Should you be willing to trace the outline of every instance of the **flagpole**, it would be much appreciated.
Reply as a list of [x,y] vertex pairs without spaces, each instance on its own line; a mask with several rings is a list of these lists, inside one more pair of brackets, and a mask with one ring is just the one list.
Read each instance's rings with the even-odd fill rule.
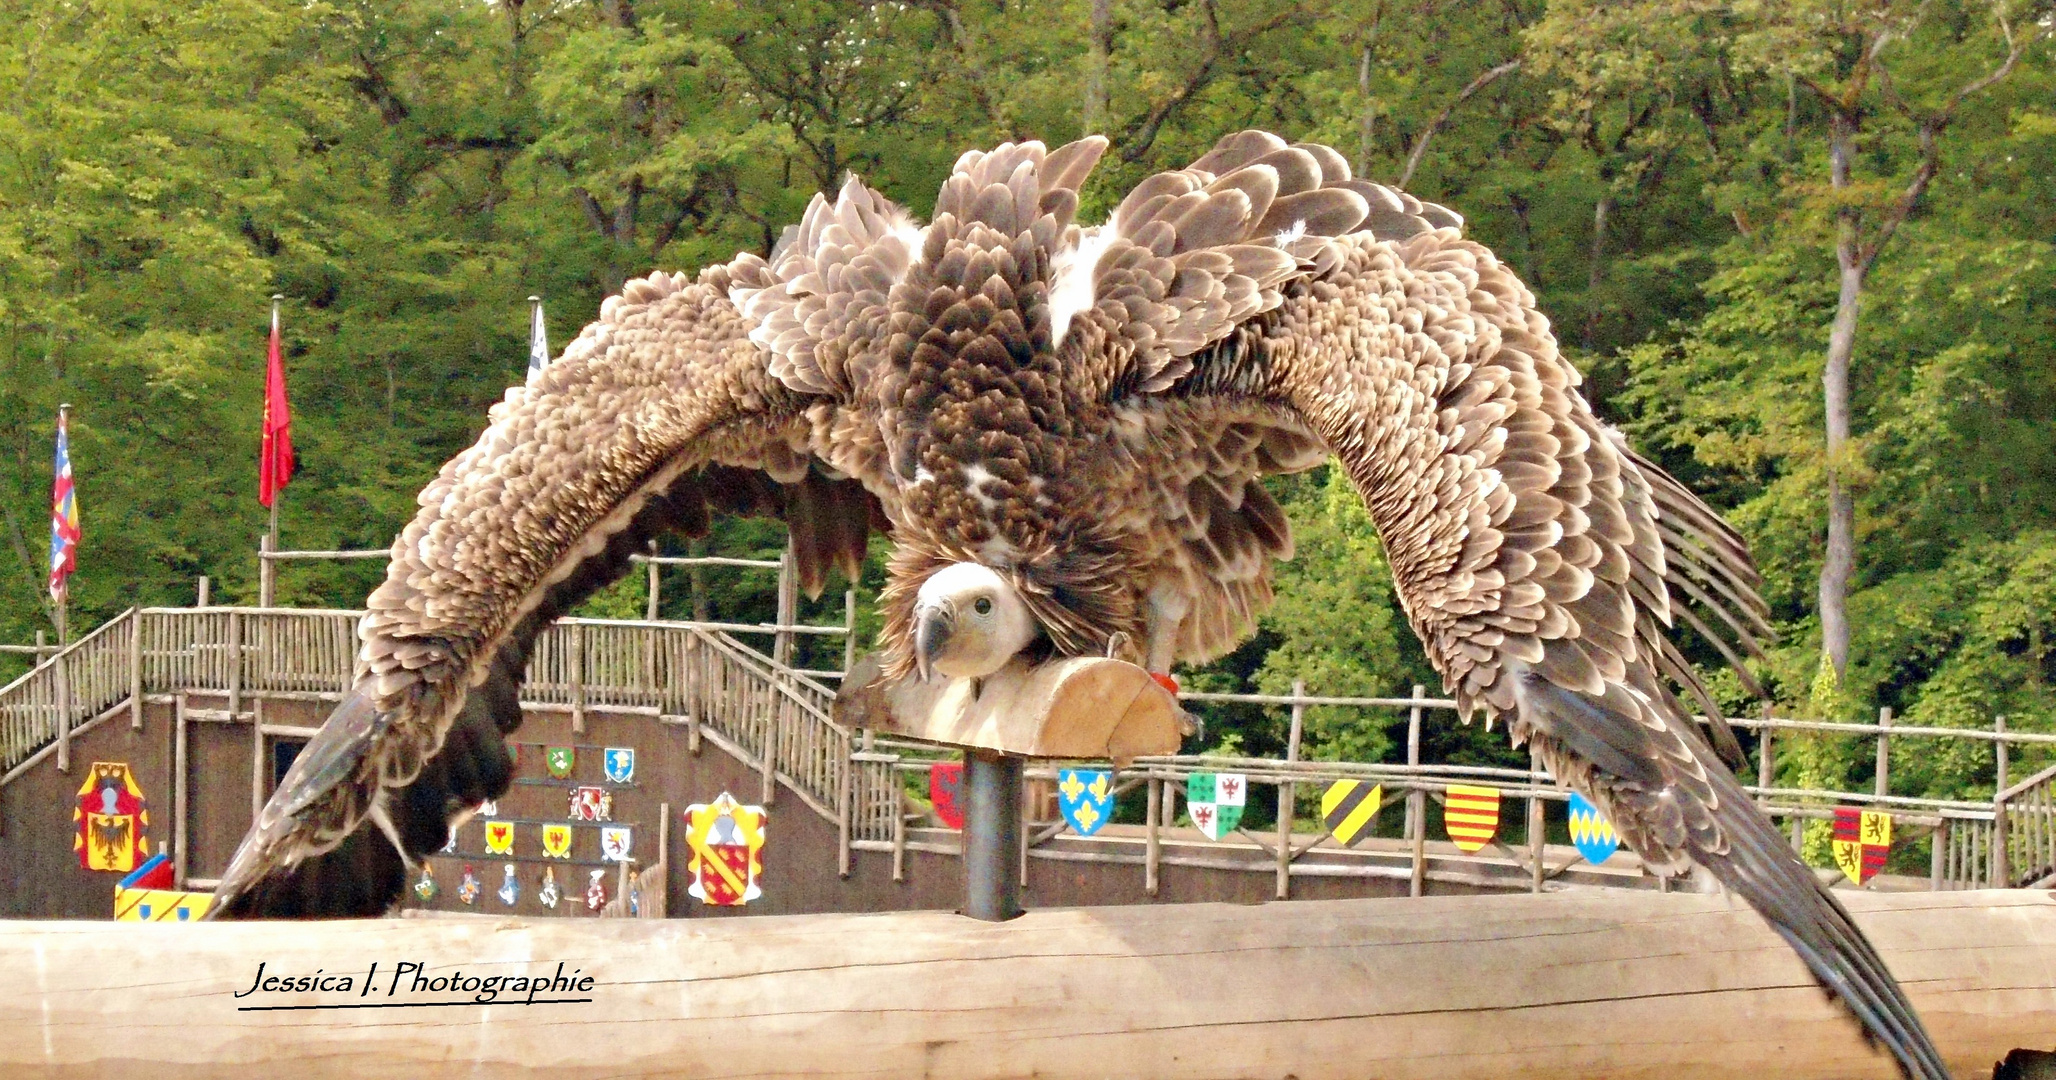
[[[69,591],[67,578],[59,590],[56,599],[57,652],[52,655],[56,702],[58,746],[57,767],[60,772],[69,773],[70,713],[70,691],[64,650],[68,644],[68,613]],[[68,438],[68,403],[61,403],[59,432],[65,433],[67,471],[69,467]],[[72,497],[75,506],[76,495],[74,486]]]
[[[279,503],[282,490],[273,493],[270,509],[269,526],[270,549],[275,552],[279,547]],[[279,330],[280,310],[283,294],[272,294],[272,335],[277,336]]]
[[[60,650],[68,644],[68,613],[69,591],[67,582],[56,599],[56,616],[57,642]],[[60,403],[60,431],[68,430],[68,412],[71,406],[67,403]]]
[[[279,548],[279,504],[282,491],[275,490],[271,493],[268,530],[260,540],[259,564],[260,607],[268,608],[274,603],[275,589],[276,562],[269,556]],[[275,340],[278,335],[282,294],[272,294],[272,335]],[[268,350],[265,385],[266,403],[265,416],[269,416],[270,375]]]

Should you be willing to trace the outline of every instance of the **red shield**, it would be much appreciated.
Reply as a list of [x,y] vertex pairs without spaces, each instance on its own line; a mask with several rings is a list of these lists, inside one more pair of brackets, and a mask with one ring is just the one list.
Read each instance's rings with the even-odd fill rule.
[[963,766],[961,762],[933,764],[930,771],[929,793],[935,815],[950,829],[961,829],[964,823],[961,799],[963,778]]
[[701,884],[706,896],[706,903],[719,906],[735,906],[743,903],[742,897],[750,878],[750,855],[746,845],[717,845],[709,847],[719,865],[708,867],[702,874]]

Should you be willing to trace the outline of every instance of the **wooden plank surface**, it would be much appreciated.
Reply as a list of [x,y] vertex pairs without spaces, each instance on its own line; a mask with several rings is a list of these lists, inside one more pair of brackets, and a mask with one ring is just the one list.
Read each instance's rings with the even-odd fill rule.
[[1181,739],[1178,700],[1138,665],[1106,658],[1072,657],[1031,666],[1017,659],[984,680],[885,680],[879,653],[861,659],[845,678],[835,704],[835,718],[846,726],[904,735],[919,739],[1031,757],[1111,760],[1122,766],[1140,756],[1177,753]]
[[[793,916],[730,920],[383,920],[316,924],[0,923],[0,1077],[316,1077],[916,1077],[1512,1077],[1889,1078],[1894,1072],[1824,1000],[1786,948],[1746,907],[1722,897],[1594,891],[1567,894],[1051,910],[995,926],[943,913]],[[2056,898],[2040,891],[1848,896],[1849,903],[1912,995],[1958,1076],[1982,1078],[2013,1047],[2056,1048]],[[590,975],[591,989],[545,993],[584,1002],[252,1011],[247,1006],[369,1005],[466,1000],[476,994],[387,989],[398,962],[422,963],[431,977]],[[352,974],[352,991],[248,993],[261,961],[267,974]],[[375,961],[381,974],[367,995],[360,978]]]

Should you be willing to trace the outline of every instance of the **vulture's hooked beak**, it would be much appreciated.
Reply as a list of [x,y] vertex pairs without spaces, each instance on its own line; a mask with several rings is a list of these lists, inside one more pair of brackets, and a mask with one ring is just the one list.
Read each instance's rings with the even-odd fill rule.
[[943,651],[954,631],[956,621],[953,605],[946,601],[932,605],[925,605],[917,609],[914,639],[914,656],[919,679],[925,683],[934,677],[933,665],[936,658]]

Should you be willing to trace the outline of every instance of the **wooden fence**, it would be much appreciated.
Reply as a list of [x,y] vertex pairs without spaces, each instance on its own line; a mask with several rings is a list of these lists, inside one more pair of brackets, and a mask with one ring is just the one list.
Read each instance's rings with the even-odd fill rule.
[[132,608],[56,653],[38,661],[30,671],[0,689],[0,769],[7,770],[0,783],[10,780],[37,752],[55,752],[59,769],[68,771],[70,732],[117,709],[135,697],[137,612]]
[[[532,656],[523,702],[528,708],[568,712],[578,730],[588,710],[636,714],[687,728],[692,746],[707,738],[757,770],[763,802],[776,800],[779,781],[837,828],[842,839],[839,871],[848,872],[851,849],[891,850],[903,863],[910,815],[902,802],[910,773],[924,772],[942,751],[878,739],[835,723],[825,674],[802,671],[742,641],[741,636],[849,635],[849,626],[565,619],[543,633]],[[305,735],[261,720],[265,699],[338,700],[354,679],[358,611],[204,607],[135,609],[124,613],[0,689],[0,764],[9,779],[49,753],[67,770],[70,732],[127,711],[139,725],[141,703],[195,693],[226,696],[223,720],[256,720],[255,753],[263,754],[263,735]],[[1524,868],[1536,888],[1550,872],[1540,856],[1542,807],[1565,797],[1540,770],[1489,769],[1420,762],[1421,730],[1428,712],[1454,708],[1416,686],[1410,698],[1361,698],[1290,695],[1185,694],[1191,705],[1248,704],[1289,710],[1292,735],[1284,759],[1171,756],[1138,760],[1119,782],[1147,786],[1150,836],[1176,823],[1175,795],[1192,772],[1243,771],[1254,784],[1276,786],[1286,808],[1273,837],[1252,839],[1274,859],[1281,896],[1295,874],[1309,872],[1300,859],[1327,835],[1294,831],[1302,802],[1336,779],[1372,779],[1404,798],[1415,892],[1424,873],[1428,805],[1454,783],[1490,783],[1526,805],[1530,850],[1493,849],[1504,865]],[[2056,736],[2021,732],[1927,728],[1893,724],[1886,718],[1878,725],[1843,725],[1769,718],[1736,721],[1766,733],[1803,730],[1877,741],[1880,782],[1868,793],[1752,787],[1769,813],[1793,825],[1831,817],[1835,803],[1889,808],[1901,828],[1933,835],[1930,883],[1937,888],[2056,884],[2056,765],[2006,785],[1988,802],[1891,796],[1885,781],[1891,739],[1973,739],[1991,743],[2004,771],[2010,750],[2046,748]],[[1404,764],[1299,761],[1299,738],[1305,709],[1320,705],[1407,712],[1409,756]],[[1147,874],[1154,880],[1160,845],[1150,839]]]
[[2051,766],[1995,794],[1990,846],[1991,882],[2033,888],[2056,886],[2056,766]]

